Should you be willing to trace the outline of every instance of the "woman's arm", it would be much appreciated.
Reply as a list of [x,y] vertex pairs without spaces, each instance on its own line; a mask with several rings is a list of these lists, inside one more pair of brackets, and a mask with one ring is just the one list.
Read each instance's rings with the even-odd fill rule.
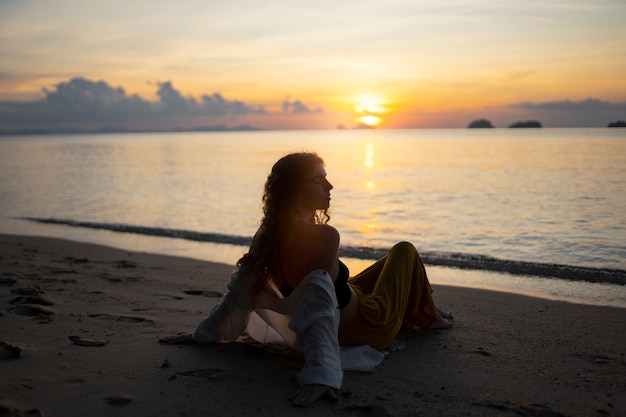
[[315,270],[306,275],[303,281],[290,297],[297,297],[297,302],[288,326],[297,334],[299,348],[304,352],[305,364],[303,368],[296,376],[301,387],[291,400],[295,406],[306,406],[325,396],[336,398],[334,390],[341,388],[343,376],[338,338],[338,330],[340,317],[333,283],[328,273],[323,270]]

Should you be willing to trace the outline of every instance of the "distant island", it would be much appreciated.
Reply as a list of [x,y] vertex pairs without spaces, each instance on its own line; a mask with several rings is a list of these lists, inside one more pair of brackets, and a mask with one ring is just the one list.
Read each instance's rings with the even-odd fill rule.
[[[509,125],[509,128],[543,128],[542,124],[536,120],[529,120],[527,121],[519,121]],[[480,118],[472,121],[467,127],[472,129],[477,128],[494,128],[494,126],[489,120],[484,118]],[[622,120],[617,120],[617,121],[609,123],[607,127],[612,128],[626,128],[626,121]]]
[[472,121],[468,126],[468,128],[494,128],[494,127],[490,121],[486,119],[479,119]]
[[521,121],[514,123],[509,126],[509,128],[541,128],[542,124],[538,121],[534,120],[530,120],[528,121]]
[[[519,121],[514,123],[509,126],[509,128],[541,128],[542,124],[538,121],[534,120],[529,120],[527,121]],[[487,119],[482,118],[472,121],[468,126],[468,128],[494,128],[493,124]]]

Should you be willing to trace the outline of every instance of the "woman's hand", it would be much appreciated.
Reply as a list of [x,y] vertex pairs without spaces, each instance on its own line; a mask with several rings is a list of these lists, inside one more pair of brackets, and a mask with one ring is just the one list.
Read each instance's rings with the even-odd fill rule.
[[161,338],[160,337],[159,342],[163,343],[172,344],[191,344],[195,343],[195,342],[192,337],[192,333],[179,333],[178,335]]
[[338,397],[336,391],[329,386],[317,384],[302,385],[298,390],[289,400],[295,407],[306,407],[312,404],[319,399],[326,396],[332,401],[337,401]]

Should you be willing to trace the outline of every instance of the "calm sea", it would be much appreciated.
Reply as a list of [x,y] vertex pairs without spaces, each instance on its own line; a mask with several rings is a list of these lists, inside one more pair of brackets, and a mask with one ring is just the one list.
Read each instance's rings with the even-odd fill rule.
[[325,159],[329,179],[333,184],[331,222],[342,234],[342,254],[349,259],[353,273],[399,240],[413,241],[428,265],[432,282],[500,289],[574,301],[626,306],[626,129],[440,129],[434,130],[364,130],[221,132],[16,136],[0,136],[0,232],[47,235],[147,251],[194,257],[234,264],[259,223],[262,187],[273,163],[287,152],[313,150]]

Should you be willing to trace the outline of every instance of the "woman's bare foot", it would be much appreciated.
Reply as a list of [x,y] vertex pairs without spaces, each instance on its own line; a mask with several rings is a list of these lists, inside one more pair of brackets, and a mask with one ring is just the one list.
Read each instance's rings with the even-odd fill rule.
[[451,312],[446,312],[438,308],[436,308],[437,312],[441,315],[441,317],[447,320],[451,320],[454,318]]
[[441,312],[437,307],[436,312],[436,320],[429,326],[425,329],[433,330],[440,329],[448,329],[452,327],[452,323],[448,320],[452,317],[450,313]]

